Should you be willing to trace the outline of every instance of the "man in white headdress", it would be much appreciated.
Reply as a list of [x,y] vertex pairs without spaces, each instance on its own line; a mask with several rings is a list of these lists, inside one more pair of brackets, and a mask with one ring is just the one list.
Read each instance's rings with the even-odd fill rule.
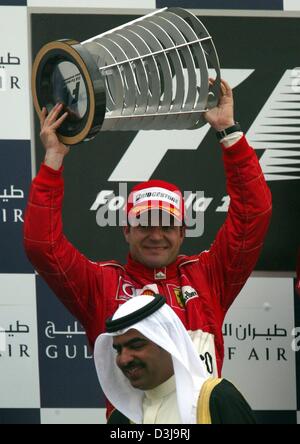
[[109,419],[108,423],[165,424],[249,423],[255,423],[250,407],[237,389],[228,381],[224,379],[210,378],[196,351],[191,339],[179,318],[165,302],[164,296],[136,296],[119,307],[113,316],[106,321],[106,333],[100,335],[96,341],[94,357],[99,380],[105,395],[115,408]]

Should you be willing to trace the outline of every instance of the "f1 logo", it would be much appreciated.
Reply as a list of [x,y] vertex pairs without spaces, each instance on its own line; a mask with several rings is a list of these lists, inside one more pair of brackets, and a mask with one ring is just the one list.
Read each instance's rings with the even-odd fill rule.
[[77,83],[76,81],[76,86],[72,92],[73,99],[72,101],[72,105],[77,104],[79,95],[80,83],[80,81],[78,81]]

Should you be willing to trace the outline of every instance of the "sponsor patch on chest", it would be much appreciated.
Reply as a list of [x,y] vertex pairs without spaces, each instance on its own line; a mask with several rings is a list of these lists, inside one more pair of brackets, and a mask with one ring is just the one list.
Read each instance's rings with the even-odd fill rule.
[[182,297],[185,303],[189,300],[193,298],[198,297],[198,293],[197,292],[193,287],[189,286],[183,286],[182,289]]
[[132,298],[133,297],[143,295],[148,295],[153,296],[151,295],[159,294],[159,290],[157,284],[148,284],[141,288],[136,288],[133,283],[123,279],[124,278],[120,278],[120,279],[116,294],[116,300],[121,301],[126,301]]

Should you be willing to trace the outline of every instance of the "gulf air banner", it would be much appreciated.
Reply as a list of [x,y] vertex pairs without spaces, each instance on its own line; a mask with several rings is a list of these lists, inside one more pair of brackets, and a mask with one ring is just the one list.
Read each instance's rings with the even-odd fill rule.
[[[122,228],[124,217],[123,208],[131,187],[138,182],[150,179],[161,179],[177,184],[183,192],[192,222],[182,252],[186,254],[194,254],[210,247],[219,228],[226,218],[229,202],[226,190],[221,151],[213,130],[207,125],[197,130],[120,132],[101,132],[92,141],[73,147],[65,162],[64,172],[66,185],[64,215],[64,224],[66,235],[84,254],[95,260],[117,259],[122,262],[126,261],[127,245],[123,239]],[[300,204],[300,79],[299,18],[269,17],[233,17],[199,16],[212,36],[218,52],[222,69],[222,77],[228,81],[234,90],[236,120],[240,123],[250,143],[256,151],[265,177],[272,192],[274,208],[271,225],[256,270],[295,271],[297,250],[300,243],[299,228]],[[32,14],[32,52],[33,58],[43,44],[55,39],[70,38],[82,41],[137,18],[129,15],[47,14],[47,33],[44,24],[45,14]],[[36,120],[35,138],[37,165],[41,162],[44,152],[39,141],[39,126]]]

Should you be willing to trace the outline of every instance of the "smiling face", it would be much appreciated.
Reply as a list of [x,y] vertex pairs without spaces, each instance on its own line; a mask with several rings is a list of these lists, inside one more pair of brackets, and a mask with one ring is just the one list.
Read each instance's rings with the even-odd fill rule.
[[148,339],[136,330],[132,329],[122,335],[113,338],[113,347],[117,352],[116,361],[117,365],[128,379],[133,387],[143,390],[149,390],[154,388],[161,384],[171,377],[174,373],[171,355],[166,351]]
[[175,261],[179,253],[180,248],[185,236],[185,231],[184,227],[179,226],[172,224],[165,226],[162,223],[157,226],[144,226],[140,225],[133,227],[128,226],[124,227],[124,233],[126,240],[129,244],[129,247],[132,258],[137,261],[150,268],[160,268],[168,265]]

